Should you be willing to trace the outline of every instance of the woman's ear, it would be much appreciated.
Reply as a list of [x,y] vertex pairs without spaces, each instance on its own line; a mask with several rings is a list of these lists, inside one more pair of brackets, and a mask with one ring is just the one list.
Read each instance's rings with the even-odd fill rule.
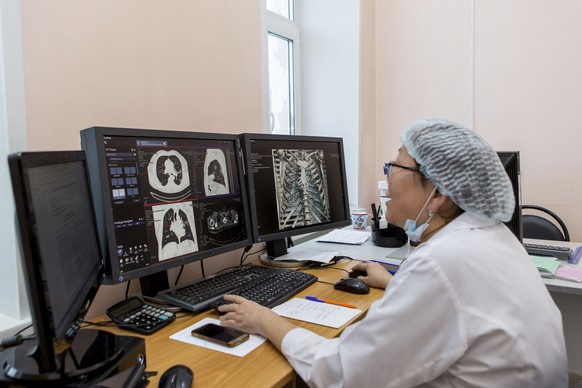
[[448,208],[450,203],[451,205],[453,202],[448,196],[441,194],[439,190],[435,191],[435,195],[427,208],[434,213],[439,213],[439,210],[444,209]]

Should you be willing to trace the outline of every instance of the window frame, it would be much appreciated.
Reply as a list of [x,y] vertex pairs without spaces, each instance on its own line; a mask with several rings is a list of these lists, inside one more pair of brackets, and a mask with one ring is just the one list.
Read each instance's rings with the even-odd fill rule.
[[289,40],[293,42],[293,74],[291,74],[292,80],[292,99],[290,109],[293,120],[293,125],[289,134],[301,134],[301,90],[300,86],[301,76],[300,68],[301,60],[301,44],[299,23],[296,16],[299,15],[299,0],[293,0],[293,14],[294,20],[291,20],[271,11],[267,10],[266,0],[262,2],[264,17],[264,27],[262,28],[263,64],[263,112],[263,132],[270,133],[269,116],[270,116],[269,91],[268,47],[268,38],[269,34],[276,35]]
[[0,160],[0,195],[10,200],[0,201],[0,210],[12,222],[4,222],[0,227],[0,244],[3,248],[3,270],[0,274],[0,292],[11,297],[0,299],[0,338],[5,337],[29,325],[31,320],[24,278],[20,260],[20,252],[18,248],[15,211],[10,177],[7,160],[8,154],[18,151],[23,151],[27,149],[27,132],[25,106],[24,77],[20,7],[20,2],[0,2],[0,118]]

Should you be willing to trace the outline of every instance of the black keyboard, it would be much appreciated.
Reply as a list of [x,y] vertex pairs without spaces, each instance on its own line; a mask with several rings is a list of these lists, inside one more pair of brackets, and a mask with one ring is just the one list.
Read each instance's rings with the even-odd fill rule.
[[[317,276],[310,274],[288,269],[279,269],[269,275],[256,280],[230,293],[231,294],[238,295],[262,305],[271,308],[280,304],[317,281]],[[222,298],[219,298],[209,304],[211,307],[216,308],[221,305],[229,303]]]
[[558,246],[541,244],[523,243],[523,245],[529,255],[550,256],[555,257],[559,259],[567,260],[570,256],[572,254],[572,250],[570,248]]
[[293,272],[297,278],[303,279],[303,282],[294,282],[295,286],[294,292],[290,290],[288,298],[315,282],[318,278],[312,275],[292,270],[286,270],[250,265],[244,266],[234,267],[186,285],[181,286],[160,292],[157,296],[168,303],[196,313],[210,308],[212,303],[226,294],[232,293],[236,294],[238,290],[256,283],[265,278],[273,278],[293,276],[286,273]]

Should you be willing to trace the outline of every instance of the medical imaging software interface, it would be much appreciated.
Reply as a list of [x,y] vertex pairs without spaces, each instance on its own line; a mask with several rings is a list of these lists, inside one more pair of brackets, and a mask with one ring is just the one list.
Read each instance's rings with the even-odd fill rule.
[[117,136],[108,136],[104,138],[111,198],[113,206],[112,211],[120,269],[120,273],[146,267],[164,261],[223,246],[246,238],[243,222],[243,198],[237,175],[235,142],[226,140],[174,139],[159,139]]
[[255,204],[258,208],[257,221],[260,235],[264,235],[329,223],[345,219],[344,203],[342,183],[344,179],[341,171],[340,154],[337,143],[313,142],[281,142],[253,140],[251,144]]

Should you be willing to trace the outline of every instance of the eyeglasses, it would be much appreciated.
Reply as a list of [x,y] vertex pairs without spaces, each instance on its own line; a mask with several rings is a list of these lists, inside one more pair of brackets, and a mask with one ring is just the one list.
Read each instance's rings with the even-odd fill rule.
[[417,167],[411,167],[400,165],[394,162],[386,162],[384,166],[384,171],[388,177],[390,176],[394,167],[396,167],[408,170],[413,172],[417,172],[419,173],[421,172],[419,168]]

